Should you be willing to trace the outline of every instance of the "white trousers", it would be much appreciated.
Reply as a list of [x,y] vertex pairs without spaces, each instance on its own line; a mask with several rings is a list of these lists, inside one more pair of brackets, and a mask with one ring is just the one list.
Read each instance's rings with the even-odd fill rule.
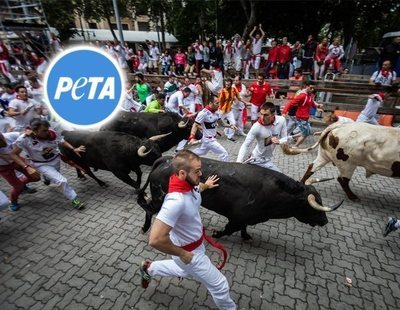
[[278,172],[282,172],[281,171],[270,159],[260,158],[253,158],[246,162],[249,164],[257,165],[261,167],[273,170]]
[[251,121],[256,121],[258,118],[259,117],[259,113],[260,107],[253,104],[251,104]]
[[209,258],[205,253],[205,248],[203,244],[200,247],[193,251],[193,256],[192,260],[189,264],[185,264],[176,256],[172,256],[172,259],[152,262],[148,270],[149,274],[152,276],[164,276],[181,277],[185,278],[192,277],[206,286],[206,287],[212,296],[215,303],[219,309],[236,309],[236,306],[231,297],[229,291],[229,285],[226,278],[212,263]]
[[204,141],[203,139],[201,146],[192,151],[199,156],[205,155],[210,151],[211,151],[217,155],[218,155],[219,160],[224,161],[229,161],[229,157],[228,153],[223,146],[219,144],[216,140],[208,141]]
[[362,122],[371,124],[376,125],[380,125],[377,119],[373,117],[371,118],[368,117],[361,113],[360,113],[356,121],[357,122]]
[[235,58],[234,56],[235,70],[236,71],[238,72],[241,71],[242,67],[242,61],[241,56],[236,56]]
[[243,110],[241,109],[232,109],[232,112],[234,117],[235,123],[238,129],[239,134],[240,133],[244,133],[243,118]]
[[68,184],[67,180],[60,172],[60,157],[44,163],[32,162],[31,165],[35,168],[48,180],[52,183],[56,185],[58,190],[63,193],[66,198],[70,200],[75,199],[77,195],[73,188]]
[[[222,113],[221,115],[221,119],[225,121],[229,121],[229,124],[232,125],[236,125],[235,119],[232,110],[226,113]],[[234,138],[233,137],[236,131],[231,128],[224,128],[224,132],[228,139]]]

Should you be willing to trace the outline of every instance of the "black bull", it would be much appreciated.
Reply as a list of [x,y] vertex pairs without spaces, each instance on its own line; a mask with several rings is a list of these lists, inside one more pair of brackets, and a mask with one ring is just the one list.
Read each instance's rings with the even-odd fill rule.
[[184,139],[188,139],[193,122],[193,118],[183,117],[183,118],[177,114],[172,112],[158,113],[128,112],[122,111],[117,114],[117,116],[101,128],[101,130],[106,130],[117,131],[127,133],[140,138],[148,138],[157,135],[171,133],[168,137],[159,142],[161,152],[167,151]]
[[[215,175],[219,177],[219,187],[207,190],[202,193],[202,206],[228,218],[228,222],[223,231],[217,231],[212,235],[218,238],[241,230],[241,235],[245,240],[250,238],[246,230],[248,225],[253,225],[272,219],[288,218],[293,217],[302,222],[314,226],[324,226],[328,221],[325,213],[339,208],[343,201],[331,208],[322,206],[321,197],[313,186],[300,183],[281,173],[257,166],[238,163],[224,162],[202,158],[202,177],[200,181],[204,182],[208,176]],[[172,172],[171,157],[162,157],[155,162],[145,185],[138,191],[138,203],[146,212],[146,219],[143,229],[144,233],[149,229],[152,215],[159,211],[168,189],[169,177]],[[150,182],[151,200],[145,200],[145,190]]]
[[[167,135],[155,136],[149,139],[141,139],[121,132],[103,131],[98,132],[78,131],[64,131],[63,134],[65,140],[75,147],[82,145],[86,147],[86,151],[77,156],[73,151],[64,147],[60,147],[62,154],[75,165],[82,169],[90,176],[97,181],[100,186],[105,186],[106,184],[95,176],[89,167],[110,171],[118,178],[127,184],[137,189],[140,188],[142,172],[139,165],[146,165],[151,166],[161,155],[161,151],[157,143]],[[137,180],[133,180],[128,174],[132,171],[136,172]]]

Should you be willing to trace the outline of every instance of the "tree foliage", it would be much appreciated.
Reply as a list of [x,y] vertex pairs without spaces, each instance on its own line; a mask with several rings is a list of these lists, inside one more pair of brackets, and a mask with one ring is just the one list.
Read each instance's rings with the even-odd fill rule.
[[62,1],[56,0],[42,0],[42,5],[49,25],[57,29],[59,36],[62,41],[67,40],[73,35],[75,31],[73,30],[74,26],[74,13],[75,5],[73,0],[66,0]]
[[[221,37],[230,38],[235,32],[247,36],[253,27],[261,23],[268,37],[280,38],[287,35],[291,42],[297,40],[304,41],[309,34],[333,37],[339,35],[347,43],[352,38],[356,38],[360,46],[364,47],[379,44],[384,33],[390,31],[398,31],[400,23],[400,2],[396,0],[331,0],[309,1],[301,0],[297,1],[255,0],[118,0],[119,10],[121,17],[127,17],[138,11],[147,11],[152,21],[160,27],[161,35],[166,31],[173,33],[183,46],[202,36],[212,37],[216,34]],[[107,20],[111,28],[110,16],[113,16],[112,0],[42,0],[50,24],[56,27],[65,37],[69,34],[67,30],[69,24],[73,19],[73,11],[82,16],[87,20]]]

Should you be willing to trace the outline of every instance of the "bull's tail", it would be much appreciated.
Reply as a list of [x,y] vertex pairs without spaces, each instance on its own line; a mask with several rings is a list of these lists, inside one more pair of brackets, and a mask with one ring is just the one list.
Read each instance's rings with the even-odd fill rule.
[[302,148],[289,147],[289,145],[287,144],[283,144],[282,146],[282,150],[284,154],[289,155],[297,155],[302,153],[306,153],[310,151],[315,149],[321,142],[325,140],[328,135],[332,130],[341,125],[339,122],[337,122],[325,128],[323,132],[321,133],[320,137],[316,143],[310,147],[302,149]]
[[138,198],[138,202],[139,200],[141,201],[145,200],[144,195],[145,195],[145,191],[150,182],[151,173],[161,164],[165,161],[165,157],[161,157],[154,162],[151,170],[147,178],[146,182],[143,187],[138,190],[137,192]]

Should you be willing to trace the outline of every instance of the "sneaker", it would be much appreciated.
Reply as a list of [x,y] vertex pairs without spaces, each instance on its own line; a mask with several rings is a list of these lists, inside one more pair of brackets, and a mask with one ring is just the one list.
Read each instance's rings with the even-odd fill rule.
[[24,193],[32,194],[37,192],[38,191],[34,188],[31,188],[26,185],[25,185],[23,190],[23,194]]
[[226,139],[232,142],[234,142],[237,141],[233,138],[228,138]]
[[8,210],[12,212],[15,212],[20,209],[21,206],[16,202],[12,202],[11,205],[8,206]]
[[142,262],[140,266],[141,278],[141,284],[143,288],[147,288],[149,284],[151,281],[151,276],[148,272],[148,268],[150,267],[152,261],[146,260]]
[[398,220],[395,218],[389,217],[389,220],[386,225],[385,229],[383,233],[384,238],[385,237],[390,233],[398,229],[395,225],[396,224]]
[[83,208],[84,207],[84,203],[83,203],[77,198],[76,198],[72,200],[71,203],[74,209],[75,208],[79,210]]
[[46,178],[44,178],[43,182],[46,186],[50,185],[51,182],[49,182],[51,181]]

